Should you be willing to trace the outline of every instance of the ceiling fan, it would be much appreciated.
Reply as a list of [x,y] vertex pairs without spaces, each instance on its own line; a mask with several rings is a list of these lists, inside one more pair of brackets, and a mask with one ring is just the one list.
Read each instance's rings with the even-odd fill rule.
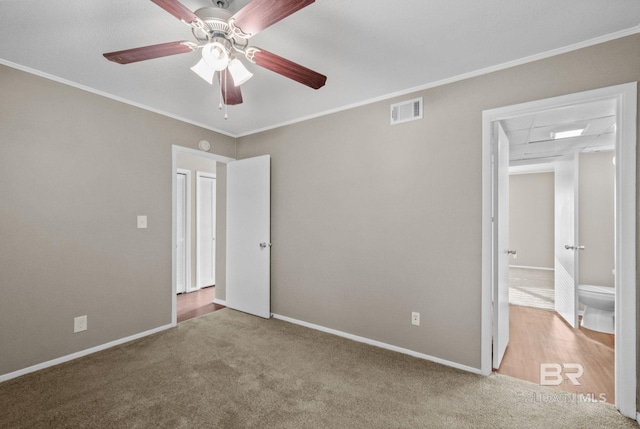
[[[189,52],[200,49],[203,58],[191,69],[211,85],[216,74],[220,84],[222,99],[225,105],[236,105],[243,102],[240,85],[252,76],[240,60],[240,56],[262,67],[315,89],[321,88],[326,83],[326,76],[272,53],[257,47],[249,46],[249,39],[259,32],[316,1],[314,0],[254,0],[233,15],[223,7],[205,7],[193,12],[176,0],[150,0],[191,27],[197,43],[186,41],[171,42],[102,54],[106,59],[121,64],[125,64]],[[217,1],[221,6],[229,1]]]

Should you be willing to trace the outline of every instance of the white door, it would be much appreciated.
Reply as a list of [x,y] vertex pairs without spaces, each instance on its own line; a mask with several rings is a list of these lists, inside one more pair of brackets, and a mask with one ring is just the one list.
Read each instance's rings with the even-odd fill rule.
[[506,350],[509,340],[509,204],[509,141],[501,125],[496,123],[498,138],[494,153],[494,247],[493,318],[493,367],[497,369],[500,365]]
[[216,219],[216,182],[215,175],[209,173],[197,172],[197,201],[196,199],[197,210],[197,288],[211,286],[215,284],[215,243],[216,235],[215,231]]
[[185,293],[187,290],[188,275],[187,262],[187,176],[183,173],[177,173],[176,179],[177,189],[177,218],[176,227],[177,231],[176,244],[176,293]]
[[555,161],[555,225],[554,266],[555,310],[575,329],[578,325],[577,255],[578,241],[577,223],[578,171],[578,154],[571,154]]
[[228,307],[265,318],[270,318],[270,155],[257,157],[227,163],[227,272],[226,301]]

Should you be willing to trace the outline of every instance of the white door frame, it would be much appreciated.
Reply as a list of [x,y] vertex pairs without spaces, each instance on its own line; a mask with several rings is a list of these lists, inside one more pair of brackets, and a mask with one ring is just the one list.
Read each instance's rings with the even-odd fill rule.
[[620,85],[483,111],[482,154],[482,304],[481,331],[481,374],[490,375],[492,371],[492,245],[492,202],[491,159],[492,139],[491,126],[493,122],[545,110],[569,106],[575,104],[612,98],[617,103],[616,134],[616,147],[615,234],[616,274],[615,279],[616,297],[615,302],[616,324],[615,359],[615,386],[616,408],[625,416],[636,420],[636,386],[637,382],[636,351],[636,207],[637,82]]
[[[191,288],[191,239],[192,219],[191,206],[192,202],[191,198],[192,190],[192,171],[187,169],[176,168],[176,174],[184,174],[186,181],[185,202],[186,206],[185,221],[186,225],[185,232],[185,250],[186,254],[185,261],[186,280],[185,288],[185,292]],[[176,206],[175,219],[177,219],[177,194],[176,197]],[[176,248],[174,244],[174,249]]]
[[177,183],[176,179],[177,161],[177,157],[178,153],[210,159],[225,164],[236,160],[232,158],[188,148],[176,145],[172,145],[172,196],[172,247],[171,262],[172,266],[171,295],[172,299],[171,312],[171,326],[177,326],[177,305],[176,282],[176,244],[177,230],[176,226],[177,210]]
[[[201,202],[199,197],[200,193],[199,189],[200,185],[199,179],[202,177],[208,178],[216,180],[216,174],[201,171],[197,171],[196,174],[196,282],[195,287],[191,290],[197,290],[204,286],[201,284],[202,280],[200,275],[201,253],[201,243],[202,241],[200,231],[201,218],[200,213],[200,206]],[[216,230],[216,226],[214,221],[213,229]],[[217,203],[214,199],[214,206],[217,206]],[[215,261],[214,266],[215,268]]]

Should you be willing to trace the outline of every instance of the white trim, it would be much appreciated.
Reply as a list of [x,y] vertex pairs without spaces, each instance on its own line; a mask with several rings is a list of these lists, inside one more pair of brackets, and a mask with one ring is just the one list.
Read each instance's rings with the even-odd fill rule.
[[616,165],[616,274],[615,282],[616,290],[615,394],[617,407],[623,415],[632,418],[636,415],[636,389],[637,379],[636,356],[636,236],[636,146],[637,82],[624,84],[483,111],[482,154],[482,250],[482,307],[481,330],[481,373],[488,376],[491,372],[492,319],[491,310],[491,298],[492,282],[491,267],[492,242],[491,238],[492,224],[491,204],[492,198],[491,170],[492,122],[584,102],[613,99],[617,101]]
[[192,202],[192,172],[188,169],[176,168],[176,174],[184,174],[186,177],[186,193],[185,197],[186,211],[185,218],[186,216],[186,235],[185,240],[186,254],[185,263],[186,277],[185,292],[189,292],[191,288],[192,273],[191,260],[191,242],[192,218],[191,220],[192,212],[191,208]]
[[217,298],[214,298],[213,303],[216,304],[222,305],[226,307],[227,305],[226,300],[222,300]]
[[[190,291],[198,290],[205,286],[212,286],[210,285],[203,285],[200,274],[200,270],[201,260],[200,262],[201,251],[200,222],[201,222],[200,211],[200,206],[201,202],[199,197],[200,193],[200,183],[199,179],[203,177],[216,180],[216,174],[203,171],[196,171],[196,281],[195,288],[191,289]],[[214,201],[214,205],[216,205],[218,201]],[[213,226],[214,230],[216,229],[215,223]],[[214,283],[215,281],[215,273],[214,275]],[[215,234],[217,236],[217,230]]]
[[213,153],[203,151],[182,146],[176,145],[171,145],[176,148],[177,153],[193,156],[200,157],[212,160],[223,163],[228,163],[236,160],[234,158],[228,157]]
[[426,90],[499,71],[559,55],[617,39],[640,33],[640,24],[631,28],[608,34],[567,46],[540,53],[481,69],[462,74],[426,84],[395,92],[321,112],[273,125],[238,134],[234,137],[242,137],[297,123],[347,110],[371,104],[412,93]]
[[554,165],[551,161],[546,163],[542,163],[523,165],[509,166],[509,175],[535,174],[542,173],[554,173]]
[[433,88],[525,64],[595,45],[632,35],[640,33],[640,24],[631,28],[600,36],[574,44],[525,57],[489,67],[447,78],[430,83],[391,93],[328,110],[253,130],[236,134],[225,131],[172,114],[161,110],[114,95],[77,83],[50,74],[0,58],[0,64],[32,74],[124,103],[187,123],[231,137],[238,138],[328,115],[390,99],[408,94]]
[[616,160],[616,170],[615,209],[616,213],[615,262],[616,275],[615,280],[616,294],[615,301],[615,332],[616,336],[615,347],[615,389],[616,405],[622,414],[631,418],[637,413],[636,394],[637,377],[636,356],[637,351],[636,312],[637,299],[636,294],[636,222],[637,216],[636,197],[637,95],[637,81],[625,86],[621,85],[617,95],[616,144],[615,152]]
[[509,268],[517,268],[530,269],[541,270],[550,271],[554,271],[554,268],[538,267],[528,266],[510,265],[509,264]]
[[177,325],[173,323],[171,324],[165,325],[127,337],[96,346],[61,357],[38,364],[9,373],[0,375],[0,382],[2,382],[43,369],[50,367],[98,352],[103,350],[148,336],[171,328]]
[[184,154],[201,157],[214,160],[223,163],[228,163],[236,160],[229,157],[201,151],[177,145],[172,145],[172,163],[171,167],[172,187],[172,235],[171,260],[172,266],[171,289],[171,320],[173,325],[177,325],[177,305],[176,282],[176,239],[177,199],[177,184],[175,172],[177,168],[177,154]]
[[636,416],[636,420],[640,425],[640,413],[637,413]]
[[0,58],[0,64],[53,81],[79,89],[91,93],[111,99],[120,102],[167,117],[186,123],[209,130],[231,137],[238,137],[228,132],[214,128],[208,125],[190,120],[186,118],[176,115],[133,101],[111,94],[50,74]]
[[323,332],[338,336],[377,347],[408,355],[458,369],[477,374],[480,374],[480,370],[476,368],[428,355],[411,350],[392,345],[378,341],[329,328],[323,326],[310,323],[273,313],[271,315],[273,318]]

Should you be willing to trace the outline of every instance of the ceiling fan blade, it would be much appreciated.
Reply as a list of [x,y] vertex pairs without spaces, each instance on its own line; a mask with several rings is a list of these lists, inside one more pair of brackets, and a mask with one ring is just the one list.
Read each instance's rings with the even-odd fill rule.
[[235,14],[231,18],[235,27],[239,29],[246,37],[251,37],[266,28],[307,6],[315,2],[315,0],[253,0],[247,5]]
[[190,52],[195,48],[195,44],[188,42],[170,42],[161,44],[148,46],[107,53],[102,54],[108,60],[121,64],[125,64],[178,54]]
[[219,72],[220,83],[223,100],[224,104],[229,105],[234,105],[241,104],[243,101],[240,87],[234,85],[233,79],[228,69],[224,69],[223,71]]
[[199,26],[203,24],[199,17],[195,15],[192,11],[176,0],[150,0],[180,20],[190,25],[195,25]]
[[302,84],[310,87],[314,89],[318,89],[325,85],[327,77],[319,73],[277,55],[267,51],[256,49],[252,51],[252,56],[251,60],[257,65],[294,80]]

